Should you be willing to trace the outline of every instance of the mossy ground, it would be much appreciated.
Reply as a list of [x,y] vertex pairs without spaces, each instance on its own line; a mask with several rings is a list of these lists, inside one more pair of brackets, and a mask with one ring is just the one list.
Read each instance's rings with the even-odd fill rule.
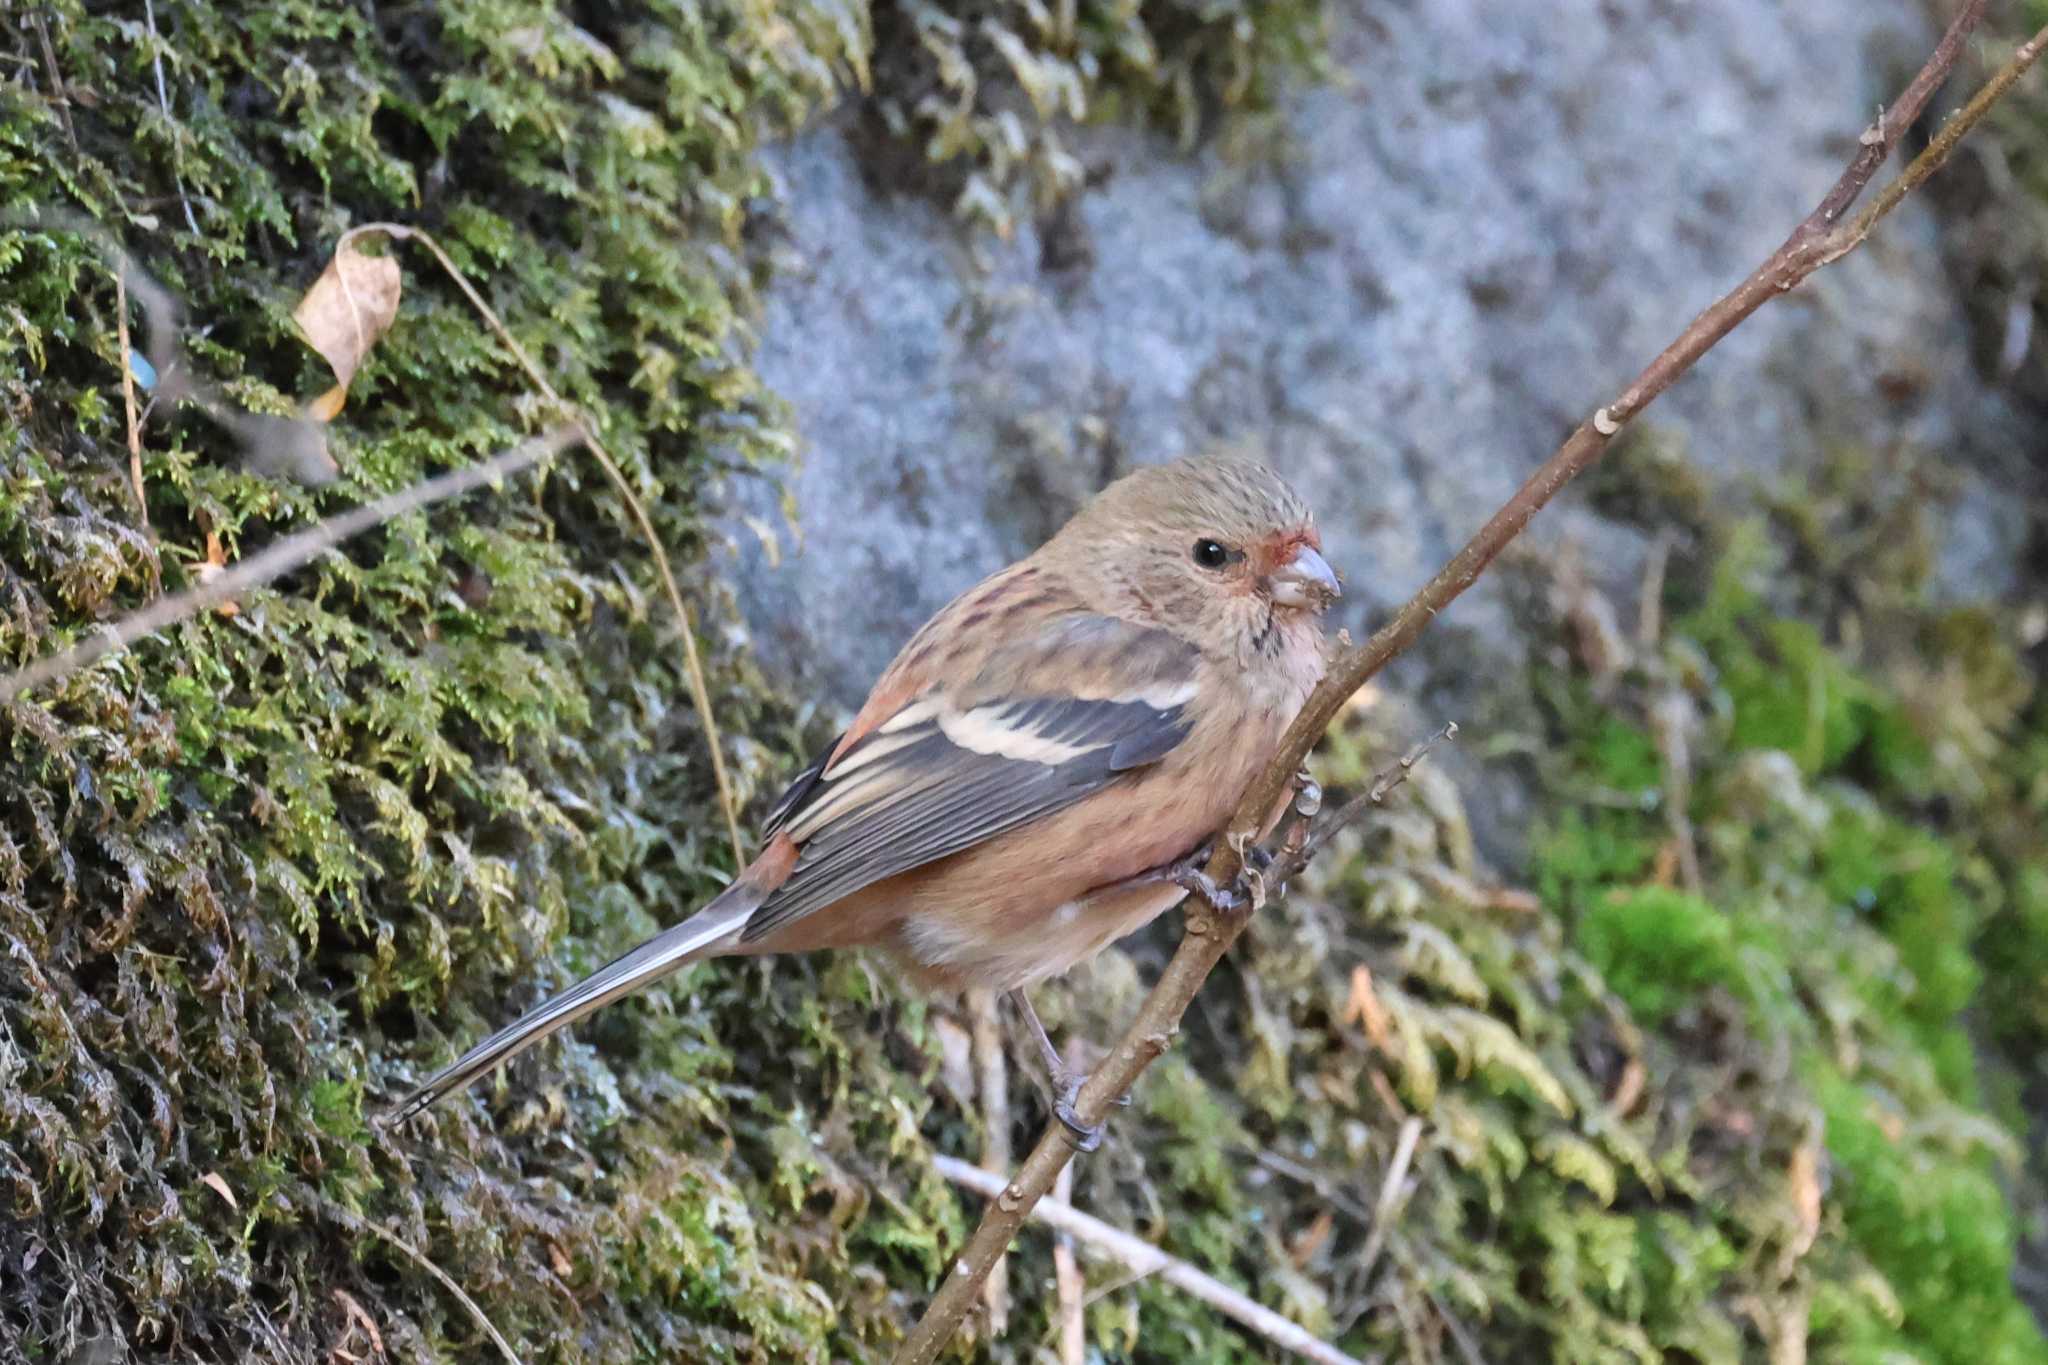
[[[458,1281],[528,1360],[871,1359],[901,1331],[971,1215],[925,1158],[979,1147],[977,1108],[943,1084],[939,1017],[859,957],[709,966],[599,1019],[398,1137],[374,1132],[365,1114],[484,1030],[708,894],[733,866],[646,551],[608,485],[572,456],[541,477],[399,522],[264,592],[9,706],[0,725],[0,1354],[55,1362],[102,1336],[149,1357],[320,1359],[380,1342],[393,1359],[485,1358],[475,1321],[380,1225]],[[1838,547],[1897,539],[1915,504],[1855,477],[1737,525],[1626,463],[1608,492],[1691,528],[1658,646],[1597,677],[1539,650],[1530,733],[1476,741],[1525,753],[1544,808],[1523,898],[1484,891],[1454,790],[1430,771],[1253,930],[1077,1184],[1076,1197],[1356,1349],[1434,1358],[1743,1360],[1810,1326],[1816,1359],[2039,1360],[2048,1355],[2007,1280],[2023,1213],[2024,1057],[2039,1052],[2048,917],[2040,832],[2048,710],[2002,616],[1930,604],[1913,573],[1868,574]],[[65,207],[102,225],[185,302],[193,360],[248,408],[281,414],[328,382],[288,318],[344,227],[382,217],[430,226],[627,465],[672,552],[696,560],[704,540],[694,489],[720,463],[776,459],[788,443],[744,362],[756,137],[855,87],[966,212],[995,222],[1065,190],[1056,132],[1080,102],[1187,126],[1314,53],[1315,7],[1079,7],[690,3],[618,8],[481,0],[359,8],[162,6],[146,21],[63,2],[0,15],[0,202]],[[157,414],[145,429],[146,529],[129,494],[111,277],[91,239],[17,221],[0,236],[0,664],[33,659],[194,574],[210,532],[236,557],[337,509],[503,447],[551,417],[426,258],[405,255],[406,303],[332,428],[342,479],[310,490],[244,472],[227,437],[194,413]],[[1145,1282],[1091,1304],[1091,1339],[1112,1360],[1261,1360],[1267,1349],[1167,1287]],[[711,685],[744,798],[757,803],[819,734],[733,655],[714,655]],[[1046,1002],[1052,1019],[1100,1036],[1122,1019],[1171,937],[1162,926]],[[1035,1233],[1017,1251],[1015,1327],[989,1354],[1032,1360],[1047,1339],[1049,1257]],[[1421,727],[1382,715],[1334,739],[1323,763],[1339,784]],[[1398,1218],[1375,1238],[1381,1186],[1408,1116],[1424,1122]],[[1701,884],[1685,887],[1668,803],[1677,795],[1697,830]],[[1688,782],[1658,728],[1683,722]]]

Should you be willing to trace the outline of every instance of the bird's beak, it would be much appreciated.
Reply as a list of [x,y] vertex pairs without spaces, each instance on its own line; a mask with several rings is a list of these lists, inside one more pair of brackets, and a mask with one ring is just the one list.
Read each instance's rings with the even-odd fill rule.
[[1326,607],[1341,597],[1341,587],[1335,572],[1315,548],[1303,543],[1296,548],[1294,554],[1270,576],[1271,596],[1275,603],[1290,607]]

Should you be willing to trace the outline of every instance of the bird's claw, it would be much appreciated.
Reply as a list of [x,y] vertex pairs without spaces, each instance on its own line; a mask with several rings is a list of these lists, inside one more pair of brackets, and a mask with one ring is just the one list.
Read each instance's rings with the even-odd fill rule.
[[[1087,1124],[1080,1119],[1075,1103],[1089,1076],[1085,1073],[1065,1071],[1053,1078],[1053,1114],[1068,1131],[1077,1152],[1084,1154],[1095,1151],[1100,1145],[1106,1130],[1106,1122]],[[1117,1106],[1127,1106],[1132,1102],[1128,1093],[1112,1101]]]
[[1236,882],[1227,886],[1218,883],[1199,866],[1181,865],[1173,869],[1170,878],[1173,883],[1189,893],[1199,895],[1220,913],[1233,914],[1245,908],[1249,899]]

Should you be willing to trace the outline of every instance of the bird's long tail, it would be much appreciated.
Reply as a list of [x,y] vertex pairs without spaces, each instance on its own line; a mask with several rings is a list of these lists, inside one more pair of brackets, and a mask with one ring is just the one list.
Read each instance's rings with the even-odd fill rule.
[[752,878],[741,877],[692,917],[667,929],[539,1005],[513,1023],[496,1032],[409,1094],[383,1117],[386,1125],[402,1122],[496,1068],[527,1047],[600,1008],[695,961],[714,955],[734,938],[767,894]]

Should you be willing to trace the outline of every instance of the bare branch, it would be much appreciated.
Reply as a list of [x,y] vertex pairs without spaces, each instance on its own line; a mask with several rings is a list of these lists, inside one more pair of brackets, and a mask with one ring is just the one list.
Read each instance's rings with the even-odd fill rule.
[[[964,1004],[970,1019],[971,1048],[983,1123],[983,1148],[980,1166],[999,1179],[1008,1170],[1013,1157],[1005,1046],[997,996],[989,990],[977,988],[966,992]],[[987,1280],[984,1296],[992,1332],[999,1337],[1007,1331],[1009,1304],[1007,1259],[1000,1257]]]
[[265,584],[339,546],[343,542],[407,512],[455,497],[543,462],[584,437],[579,427],[563,426],[477,464],[458,469],[385,496],[295,534],[186,591],[157,601],[65,649],[0,680],[0,704],[5,704],[28,690],[63,678],[107,655],[217,604]]
[[[1944,162],[1958,140],[2038,56],[2047,33],[2027,43],[1882,196],[1837,236],[1837,221],[1855,202],[1889,152],[1951,73],[1968,37],[1981,21],[1986,0],[1969,0],[1950,25],[1935,51],[1896,102],[1860,139],[1856,156],[1817,207],[1754,272],[1695,318],[1611,403],[1594,411],[1451,561],[1366,642],[1339,657],[1287,732],[1274,757],[1212,848],[1207,871],[1217,885],[1229,885],[1243,869],[1242,853],[1312,748],[1354,693],[1404,650],[1465,591],[1557,492],[1598,459],[1622,428],[1746,318],[1826,264],[1848,253],[1893,206]],[[1169,1046],[1195,993],[1248,921],[1195,896],[1184,911],[1185,937],[1134,1020],[1074,1099],[1075,1118],[1083,1125],[1102,1123],[1112,1105]],[[1076,1152],[1064,1125],[1051,1125],[991,1206],[895,1358],[896,1365],[927,1365],[936,1360],[976,1297],[984,1275]]]
[[1412,748],[1393,764],[1376,775],[1364,790],[1333,813],[1317,821],[1299,850],[1276,865],[1272,872],[1278,884],[1283,884],[1314,859],[1336,834],[1360,820],[1371,809],[1384,803],[1386,798],[1406,780],[1415,767],[1438,743],[1454,737],[1460,730],[1455,722],[1446,722],[1441,729]]
[[1366,1247],[1360,1254],[1358,1275],[1362,1283],[1367,1281],[1390,1232],[1393,1219],[1401,1203],[1403,1188],[1422,1130],[1422,1119],[1410,1115],[1402,1124],[1376,1207],[1374,1222]]
[[[1275,1344],[1319,1365],[1365,1365],[1358,1360],[1315,1338],[1303,1328],[1185,1262],[1136,1237],[1076,1209],[1064,1201],[1048,1198],[1037,1203],[1031,1215],[1055,1230],[1122,1263],[1142,1278],[1154,1275],[1201,1300]],[[941,1155],[934,1158],[935,1169],[948,1180],[1000,1203],[1007,1193],[1002,1178],[961,1160]]]

